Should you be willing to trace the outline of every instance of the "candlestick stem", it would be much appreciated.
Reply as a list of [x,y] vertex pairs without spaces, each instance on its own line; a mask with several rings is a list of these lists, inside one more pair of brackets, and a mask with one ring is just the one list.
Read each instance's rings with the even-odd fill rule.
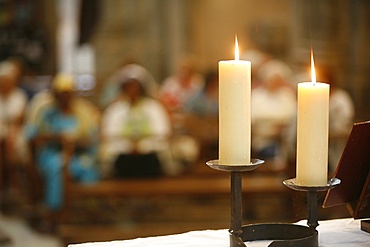
[[231,187],[231,226],[229,230],[230,236],[230,246],[233,247],[241,246],[245,246],[240,236],[243,232],[242,227],[242,173],[237,171],[238,172],[231,172],[230,177],[231,175]]
[[246,247],[243,240],[241,236],[243,234],[242,217],[242,172],[247,171],[251,171],[261,166],[265,161],[257,159],[252,159],[250,164],[240,165],[228,165],[220,164],[219,160],[213,160],[206,162],[208,166],[216,170],[230,172],[230,179],[231,201],[231,223],[229,231],[230,243],[230,247]]
[[317,191],[308,191],[307,194],[307,203],[308,219],[307,224],[310,228],[315,229],[319,225],[318,221],[317,204]]

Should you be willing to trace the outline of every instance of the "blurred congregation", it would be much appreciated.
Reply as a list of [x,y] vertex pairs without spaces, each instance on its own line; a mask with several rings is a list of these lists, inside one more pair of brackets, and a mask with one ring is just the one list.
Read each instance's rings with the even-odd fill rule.
[[[218,93],[218,80],[217,61],[233,58],[233,39],[237,33],[241,48],[240,58],[252,61],[252,94],[251,98],[252,140],[252,156],[266,161],[270,172],[294,174],[296,139],[296,86],[298,82],[311,81],[309,61],[312,46],[316,62],[317,81],[330,83],[329,173],[334,173],[354,122],[367,120],[369,113],[369,82],[370,53],[369,48],[369,1],[241,1],[203,0],[199,1],[93,0],[36,0],[0,0],[0,136],[1,202],[3,210],[13,201],[22,202],[22,197],[42,191],[36,203],[47,215],[57,213],[63,208],[64,179],[65,173],[74,181],[87,184],[109,179],[125,179],[175,177],[194,172],[208,160],[218,158]],[[41,179],[42,183],[35,182],[35,178]]]

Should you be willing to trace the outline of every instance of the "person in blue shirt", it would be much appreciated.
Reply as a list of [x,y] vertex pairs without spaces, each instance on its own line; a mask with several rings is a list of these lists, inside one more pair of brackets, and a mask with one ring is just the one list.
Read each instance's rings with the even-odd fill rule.
[[99,111],[88,101],[75,95],[75,81],[72,76],[64,74],[59,74],[53,79],[51,91],[51,97],[39,107],[35,117],[28,121],[26,127],[26,134],[35,151],[34,153],[35,161],[44,181],[44,201],[46,208],[53,212],[59,211],[62,207],[63,203],[63,170],[66,169],[67,173],[71,179],[84,183],[96,182],[100,177],[97,165]]

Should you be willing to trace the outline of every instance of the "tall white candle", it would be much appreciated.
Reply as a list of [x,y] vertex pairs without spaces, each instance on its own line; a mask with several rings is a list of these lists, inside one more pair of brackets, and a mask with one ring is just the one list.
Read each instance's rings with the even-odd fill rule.
[[225,165],[244,165],[250,163],[250,152],[251,132],[250,109],[251,81],[251,62],[247,61],[239,60],[239,52],[236,38],[235,53],[235,60],[219,61],[219,146],[219,163]]
[[298,184],[305,186],[319,186],[327,184],[328,168],[328,142],[329,120],[329,84],[316,82],[314,68],[313,55],[311,55],[312,82],[303,82],[298,84],[298,103],[297,126],[297,135],[296,180]]

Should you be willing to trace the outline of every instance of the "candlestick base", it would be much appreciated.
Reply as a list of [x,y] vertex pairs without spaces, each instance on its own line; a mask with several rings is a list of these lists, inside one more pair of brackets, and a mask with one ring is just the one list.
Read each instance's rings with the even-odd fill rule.
[[321,191],[326,191],[333,188],[341,183],[341,180],[337,178],[332,178],[328,181],[326,185],[314,186],[310,186],[302,185],[298,184],[295,178],[291,179],[290,179],[283,181],[283,184],[289,188],[298,191],[303,191],[307,193],[307,205],[308,217],[307,224],[310,228],[315,229],[319,224],[318,225],[317,204],[317,193]]
[[318,232],[314,229],[305,226],[287,223],[265,223],[261,224],[254,224],[243,226],[243,233],[241,234],[241,238],[244,242],[243,243],[245,247],[244,241],[245,242],[263,240],[274,240],[267,246],[272,247],[318,247]]

